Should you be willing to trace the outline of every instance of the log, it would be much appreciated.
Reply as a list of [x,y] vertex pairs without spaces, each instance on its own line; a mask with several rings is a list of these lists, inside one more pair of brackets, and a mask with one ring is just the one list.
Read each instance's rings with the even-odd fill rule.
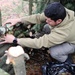
[[24,58],[24,55],[20,55],[19,57],[15,58],[16,57],[13,58],[15,62],[15,64],[13,64],[13,68],[14,68],[15,75],[26,75],[26,70]]
[[9,74],[0,68],[0,75],[9,75]]
[[[3,44],[1,45],[0,46],[0,68],[2,69],[11,75],[14,75],[13,69],[12,65],[6,65],[5,61],[6,63],[6,57],[5,57],[2,59],[1,59],[3,55],[4,55],[6,50],[9,50],[7,49],[13,45],[9,44]],[[10,71],[11,68],[11,73]],[[0,73],[2,75],[4,74],[2,74]],[[12,74],[12,72],[13,72],[13,73]]]

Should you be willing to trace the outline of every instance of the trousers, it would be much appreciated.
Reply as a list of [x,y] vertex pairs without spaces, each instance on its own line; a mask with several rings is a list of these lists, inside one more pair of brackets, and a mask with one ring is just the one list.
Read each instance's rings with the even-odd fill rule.
[[69,54],[71,54],[75,52],[75,45],[73,44],[71,44],[66,42],[52,47],[50,49],[49,47],[49,52],[52,57],[57,60],[61,62],[65,62],[67,59]]

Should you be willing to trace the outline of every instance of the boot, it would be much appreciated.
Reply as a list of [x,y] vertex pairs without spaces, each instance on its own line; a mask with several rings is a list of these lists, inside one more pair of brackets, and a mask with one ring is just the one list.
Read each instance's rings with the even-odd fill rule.
[[69,55],[65,62],[65,63],[72,64],[73,62],[72,57]]
[[49,64],[48,62],[41,67],[42,71],[42,75],[47,75],[47,68]]

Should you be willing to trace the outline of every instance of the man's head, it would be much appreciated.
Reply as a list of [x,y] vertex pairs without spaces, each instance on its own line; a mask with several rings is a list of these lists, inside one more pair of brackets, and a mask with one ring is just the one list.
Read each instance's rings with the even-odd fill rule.
[[59,2],[55,2],[50,4],[45,8],[44,13],[46,17],[46,22],[52,26],[58,25],[59,24],[63,21],[66,16],[66,11],[63,5]]

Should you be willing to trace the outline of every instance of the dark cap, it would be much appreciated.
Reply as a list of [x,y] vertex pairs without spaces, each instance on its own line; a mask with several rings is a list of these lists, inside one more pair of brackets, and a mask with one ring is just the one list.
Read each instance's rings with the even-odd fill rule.
[[63,5],[59,2],[52,2],[54,3],[48,4],[49,5],[45,8],[44,12],[45,16],[49,18],[50,18],[55,21],[59,19],[63,19],[62,20],[64,19],[66,15],[66,11]]

